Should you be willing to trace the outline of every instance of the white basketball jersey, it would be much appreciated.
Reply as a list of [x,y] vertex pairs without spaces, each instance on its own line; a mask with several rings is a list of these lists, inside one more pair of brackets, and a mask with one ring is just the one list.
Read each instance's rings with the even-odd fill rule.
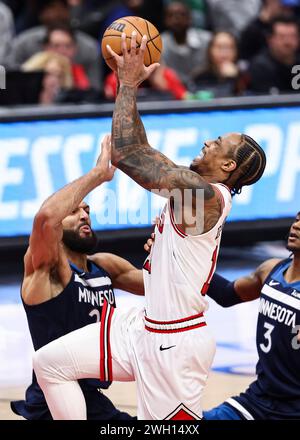
[[214,188],[220,191],[223,201],[223,208],[221,216],[214,227],[208,232],[194,236],[185,234],[175,224],[173,211],[170,201],[167,202],[160,218],[160,222],[155,228],[155,240],[150,253],[145,262],[143,268],[145,290],[146,312],[147,317],[159,321],[170,321],[184,318],[199,314],[207,309],[207,302],[204,297],[215,270],[223,226],[231,208],[232,200],[229,189],[221,184],[213,184]]

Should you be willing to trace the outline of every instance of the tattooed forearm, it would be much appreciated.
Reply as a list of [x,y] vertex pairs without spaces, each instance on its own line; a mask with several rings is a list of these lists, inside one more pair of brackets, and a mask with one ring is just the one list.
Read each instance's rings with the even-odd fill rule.
[[117,155],[117,160],[125,156],[124,155],[121,150],[127,146],[135,149],[140,146],[140,147],[148,144],[145,130],[137,110],[136,99],[136,89],[128,86],[121,86],[116,101],[113,118],[112,135],[112,144],[113,148],[112,155],[113,162]]
[[113,118],[112,137],[112,163],[127,174],[143,187],[149,190],[156,189],[165,189],[170,190],[175,189],[191,189],[196,192],[197,189],[205,189],[205,198],[208,200],[214,197],[214,189],[201,176],[194,172],[183,167],[177,167],[172,161],[149,145],[144,127],[138,112],[136,102],[136,89],[132,87],[122,85],[117,96]]
[[205,181],[198,175],[189,169],[173,166],[168,163],[168,159],[164,160],[164,156],[159,152],[153,149],[145,151],[142,149],[129,152],[126,157],[119,162],[118,167],[146,189],[151,190],[160,190],[165,189],[169,191],[176,189],[184,190],[188,189],[192,190],[192,195],[195,199],[197,190],[204,189],[204,194],[205,200],[209,200],[215,196],[212,186]]
[[[113,118],[112,133],[112,163],[120,168],[120,161],[126,159],[127,156],[133,152],[139,152],[142,154],[146,155],[156,151],[149,145],[144,127],[137,109],[136,100],[136,91],[134,88],[126,86],[121,86],[116,101]],[[160,160],[172,166],[176,166],[173,162],[157,151],[158,155],[157,160]]]
[[198,174],[184,167],[177,167],[174,163],[161,153],[150,146],[148,142],[145,130],[137,109],[136,100],[136,92],[135,88],[121,85],[117,98],[113,117],[112,138],[112,163],[133,179],[144,188],[150,190],[168,190],[169,194],[159,194],[167,197],[171,197],[171,191],[178,189],[182,191],[187,189],[192,190],[192,200],[193,210],[197,203],[197,190],[201,189],[204,190],[205,209],[205,219],[204,226],[205,230],[209,230],[216,222],[220,215],[221,209],[221,205],[212,186]]

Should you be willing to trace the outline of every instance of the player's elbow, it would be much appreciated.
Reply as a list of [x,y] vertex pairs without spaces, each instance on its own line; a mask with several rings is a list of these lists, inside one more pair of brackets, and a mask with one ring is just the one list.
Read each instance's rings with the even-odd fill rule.
[[56,228],[57,224],[57,219],[56,221],[55,217],[51,211],[47,208],[42,208],[36,215],[34,218],[33,226],[33,230],[32,231],[39,234],[45,238],[49,236],[49,234],[52,235],[52,231]]
[[[123,158],[124,161],[124,156],[120,151],[118,148],[118,144],[116,147],[116,142],[112,136],[111,143],[112,143],[111,156],[111,164],[116,167],[119,167],[120,164]],[[120,148],[123,145],[119,145]]]
[[118,167],[120,163],[122,158],[121,154],[114,149],[112,151],[111,158],[111,162],[113,166]]
[[42,207],[35,216],[34,218],[34,222],[40,224],[42,224],[51,221],[51,219],[53,216],[50,209],[46,207]]
[[116,157],[112,156],[111,160],[111,164],[116,167],[118,167],[120,160]]

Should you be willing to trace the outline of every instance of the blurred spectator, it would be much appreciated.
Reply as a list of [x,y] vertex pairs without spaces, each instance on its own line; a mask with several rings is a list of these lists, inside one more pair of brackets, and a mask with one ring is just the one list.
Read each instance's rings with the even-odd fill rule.
[[[101,26],[99,30],[99,40],[101,40],[104,33],[108,26],[114,21],[122,17],[129,16],[137,16],[142,17],[148,20],[152,23],[161,31],[162,16],[163,4],[163,0],[151,0],[151,3],[147,0],[120,0],[116,2],[112,2],[110,9],[106,8],[107,13],[105,18],[102,22]],[[111,72],[108,67],[103,60],[102,68],[105,76]]]
[[98,0],[67,0],[70,7],[70,20],[72,28],[80,30],[86,33],[94,38],[98,40],[102,32],[103,23],[110,12],[121,1],[117,0],[101,0],[101,2]]
[[26,72],[43,71],[45,74],[42,82],[42,86],[39,97],[39,103],[48,105],[56,102],[58,96],[61,89],[71,89],[73,85],[72,73],[70,60],[65,56],[51,52],[43,51],[45,52],[40,52],[34,55],[22,65],[22,70]]
[[163,43],[163,47],[162,56],[165,63],[169,67],[175,70],[182,82],[189,88],[191,80],[191,72],[198,66],[206,63],[206,52],[208,44],[211,38],[211,33],[207,31],[193,28],[191,26],[191,12],[185,4],[176,1],[171,3],[166,7],[165,16],[165,22],[167,30],[161,34]]
[[238,60],[238,51],[237,42],[234,36],[227,32],[217,32],[213,37],[209,44],[207,52],[208,64],[207,68],[199,70],[194,72],[194,82],[196,90],[209,90],[213,97],[232,96],[241,93],[247,87],[245,74],[241,73],[237,62]]
[[[13,13],[15,21],[17,34],[25,30],[38,25],[43,21],[43,17],[41,17],[41,11],[45,10],[47,15],[47,10],[50,10],[54,21],[59,20],[63,20],[65,15],[65,11],[67,4],[67,0],[42,0],[44,1],[38,0],[6,0],[6,2],[11,9]],[[46,15],[46,20],[48,18]]]
[[102,24],[99,36],[101,38],[106,29],[111,23],[119,18],[127,16],[137,16],[142,17],[148,20],[152,23],[161,31],[163,25],[162,21],[163,9],[163,0],[151,0],[151,2],[146,0],[121,0],[116,3],[110,10],[107,14],[105,19]]
[[127,16],[142,16],[142,8],[145,0],[122,0],[117,3],[108,13],[102,24],[99,37],[101,38],[106,29],[111,23],[119,18]]
[[[161,64],[142,85],[138,90],[138,99],[150,100],[157,99],[185,99],[188,92],[177,76],[175,71]],[[115,99],[117,92],[117,78],[115,73],[111,72],[106,78],[104,86],[104,94],[106,99],[113,100]]]
[[190,9],[192,14],[192,22],[194,27],[201,28],[206,28],[207,24],[207,12],[206,1],[204,0],[185,0],[185,2]]
[[250,59],[267,46],[267,39],[268,29],[273,19],[278,16],[291,16],[294,12],[292,7],[288,5],[284,0],[262,0],[263,5],[258,16],[251,21],[241,34],[240,45],[240,57],[243,59]]
[[299,27],[297,21],[291,17],[279,17],[274,19],[270,28],[270,34],[267,40],[267,48],[254,58],[250,66],[251,90],[257,93],[268,93],[291,92],[295,91],[291,87],[292,75],[291,70],[294,64],[300,64],[300,60],[298,52],[299,48]]
[[6,65],[6,58],[10,50],[10,46],[14,35],[14,24],[12,12],[10,10],[3,2],[0,2],[0,38],[1,42],[0,47],[0,65]]
[[144,4],[142,10],[142,17],[148,20],[155,25],[160,32],[164,31],[164,0],[155,0],[147,1],[149,0],[144,0]]
[[[30,29],[23,32],[15,38],[12,44],[12,50],[9,59],[9,64],[11,68],[16,68],[23,64],[26,60],[34,54],[43,50],[43,44],[48,28],[52,27],[58,23],[63,23],[70,24],[70,10],[66,0],[51,0],[42,5],[39,11],[39,21],[42,25]],[[102,88],[102,74],[98,42],[89,36],[79,31],[75,31],[75,35],[78,48],[74,62],[83,66],[89,78],[90,83],[93,88],[98,89]]]
[[74,61],[77,51],[77,45],[74,33],[70,27],[61,25],[62,26],[55,26],[51,29],[52,28],[48,29],[44,42],[46,52],[47,51],[51,51],[58,54],[62,55],[67,58],[68,58],[71,64],[73,79],[74,87],[82,90],[86,90],[91,88],[89,80],[84,69],[82,65],[74,63]]
[[222,31],[227,31],[229,30],[238,38],[241,32],[253,18],[257,16],[261,4],[261,0],[206,0],[208,21],[213,32]]
[[[192,18],[192,26],[196,28],[204,29],[207,27],[206,6],[206,0],[180,0],[190,9]],[[175,0],[166,0],[164,4],[170,4],[170,3]]]

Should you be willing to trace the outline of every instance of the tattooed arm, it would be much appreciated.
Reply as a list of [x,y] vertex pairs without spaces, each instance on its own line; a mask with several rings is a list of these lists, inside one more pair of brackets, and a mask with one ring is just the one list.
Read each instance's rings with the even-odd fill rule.
[[[185,212],[189,215],[195,216],[196,198],[196,190],[200,189],[204,189],[204,205],[205,209],[204,218],[204,225],[201,224],[200,229],[196,228],[194,232],[196,234],[210,230],[217,222],[221,213],[221,202],[217,193],[216,195],[213,187],[198,174],[186,168],[177,166],[170,160],[160,152],[154,149],[149,145],[144,128],[137,109],[135,95],[137,89],[125,85],[121,85],[117,99],[113,118],[112,139],[112,163],[133,179],[144,188],[150,190],[160,190],[165,189],[169,191],[176,189],[183,190],[188,189],[192,190],[192,206],[193,212],[186,210],[183,215],[178,215],[177,219],[182,218],[179,222],[180,227],[186,232],[189,227],[189,233],[193,233],[191,229],[194,225],[185,215]],[[164,195],[161,191],[159,195]]]
[[113,117],[112,134],[112,163],[127,174],[147,190],[158,189],[166,189],[170,191],[175,188],[182,189],[204,189],[207,199],[211,198],[215,194],[212,186],[208,183],[198,174],[184,167],[177,166],[169,159],[164,155],[150,146],[148,142],[145,130],[137,109],[136,100],[136,88],[121,84],[117,98]]
[[210,184],[198,174],[184,167],[177,166],[169,159],[161,153],[150,146],[147,139],[146,133],[137,109],[136,100],[137,86],[154,71],[155,65],[144,67],[143,58],[147,40],[143,38],[140,50],[136,52],[136,38],[134,33],[131,40],[131,47],[128,53],[126,45],[126,38],[122,35],[122,56],[118,56],[111,49],[110,51],[115,60],[118,67],[118,73],[120,86],[114,110],[112,132],[112,163],[146,189],[151,190],[160,190],[165,189],[169,191],[176,189],[184,190],[190,188],[193,192],[193,208],[195,208],[196,194],[196,189],[203,189],[205,202],[205,230],[209,230],[217,221],[221,212],[221,204],[218,195]]

